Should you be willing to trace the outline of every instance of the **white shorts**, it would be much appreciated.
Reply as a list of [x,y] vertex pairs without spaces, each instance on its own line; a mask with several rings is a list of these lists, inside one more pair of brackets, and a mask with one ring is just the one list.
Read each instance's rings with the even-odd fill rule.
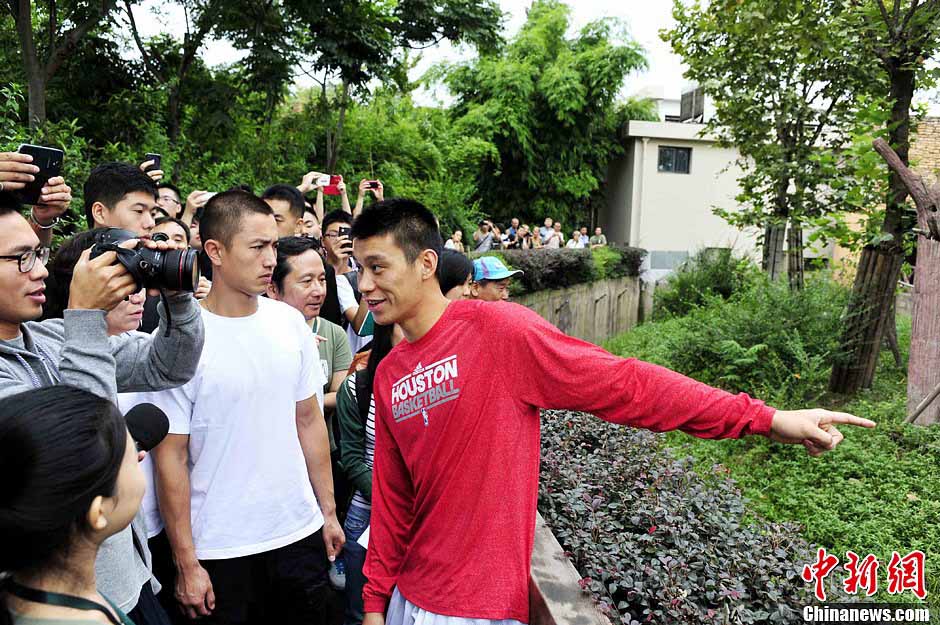
[[401,594],[396,586],[393,592],[385,620],[385,625],[525,625],[519,621],[512,619],[494,620],[438,615],[418,607],[409,601]]

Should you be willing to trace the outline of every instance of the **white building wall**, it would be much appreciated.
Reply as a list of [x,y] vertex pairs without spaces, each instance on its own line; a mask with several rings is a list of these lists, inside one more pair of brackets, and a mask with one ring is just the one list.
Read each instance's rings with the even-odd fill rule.
[[[715,207],[734,209],[737,205],[735,197],[738,192],[737,178],[741,172],[734,162],[738,156],[736,150],[716,147],[710,142],[644,137],[632,139],[639,151],[638,162],[635,171],[639,182],[635,184],[631,203],[633,222],[630,244],[654,252],[681,252],[692,254],[705,247],[731,247],[742,253],[757,255],[757,231],[743,232],[733,227],[712,212]],[[690,174],[658,171],[659,146],[691,147]]]

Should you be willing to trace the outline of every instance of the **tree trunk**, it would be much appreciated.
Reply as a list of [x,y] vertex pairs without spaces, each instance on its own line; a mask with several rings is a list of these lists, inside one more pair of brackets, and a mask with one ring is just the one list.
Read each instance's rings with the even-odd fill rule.
[[885,328],[902,263],[901,246],[894,242],[887,242],[877,246],[867,246],[863,249],[850,300],[844,320],[843,330],[840,341],[841,353],[834,364],[829,383],[829,390],[838,393],[852,393],[871,386],[877,364]]
[[[908,372],[908,409],[909,415],[919,403],[940,384],[940,241],[919,237],[917,263],[915,273],[910,358]],[[916,420],[916,424],[926,425],[940,422],[940,399],[936,399]],[[921,218],[919,226],[926,230],[926,224]]]
[[903,365],[903,361],[900,350],[897,332],[897,316],[896,312],[897,304],[897,297],[892,299],[892,304],[888,313],[888,317],[885,328],[885,343],[894,358],[896,366],[900,369]]
[[[893,240],[875,247],[865,246],[853,287],[853,293],[846,315],[846,323],[841,342],[842,360],[834,365],[829,385],[830,392],[847,393],[871,387],[888,319],[894,319],[890,312],[891,303],[896,294],[896,285],[903,262],[902,233],[902,217],[908,190],[899,173],[891,169],[889,179],[889,185],[882,233],[893,235]],[[914,70],[898,59],[890,57],[884,64],[889,76],[892,107],[889,129],[890,143],[904,164],[908,164],[910,134],[910,109],[915,86]]]
[[[892,59],[887,65],[890,78],[890,95],[892,106],[889,128],[889,143],[905,166],[909,164],[910,132],[910,109],[915,88],[915,77],[914,70],[904,66],[901,60]],[[906,199],[909,192],[899,173],[892,169],[889,173],[889,189],[887,198],[885,219],[882,230],[885,233],[894,235],[899,242],[902,231],[902,221]]]
[[177,86],[171,88],[168,95],[167,104],[168,111],[167,112],[167,134],[171,144],[175,144],[179,137],[181,125],[180,96],[179,92],[181,85],[177,84]]
[[762,268],[773,281],[784,276],[785,270],[786,256],[784,246],[786,231],[786,222],[781,223],[774,222],[766,224],[763,245],[763,257]]
[[788,233],[787,266],[789,285],[792,291],[799,291],[803,289],[804,283],[803,233],[801,225],[791,221]]
[[340,152],[345,119],[348,103],[349,86],[348,82],[344,80],[342,84],[342,89],[338,111],[338,119],[332,141],[328,145],[327,171],[332,174],[335,174]]
[[28,85],[28,115],[30,130],[34,131],[46,121],[46,89],[45,68],[40,64],[35,44],[32,23],[31,1],[27,0],[17,0],[17,5],[15,21],[21,52],[24,70]]

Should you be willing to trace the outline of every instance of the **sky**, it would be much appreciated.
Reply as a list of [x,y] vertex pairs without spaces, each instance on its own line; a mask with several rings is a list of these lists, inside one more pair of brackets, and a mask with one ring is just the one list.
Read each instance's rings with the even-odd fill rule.
[[[646,51],[648,69],[629,75],[621,93],[625,96],[645,90],[661,93],[664,98],[677,99],[688,83],[683,77],[683,63],[659,37],[659,31],[673,27],[671,11],[672,0],[565,0],[572,9],[572,29],[577,30],[589,22],[602,17],[616,17],[626,24],[631,35]],[[185,29],[184,17],[178,5],[152,0],[147,0],[134,13],[144,38],[163,32],[169,32],[181,40]],[[445,42],[435,47],[424,50],[421,58],[410,76],[414,81],[435,63],[452,62],[473,58],[473,50],[467,47],[457,48]],[[510,38],[517,33],[525,21],[527,8],[531,5],[531,0],[498,0],[505,15],[504,36]],[[211,41],[202,52],[208,65],[231,63],[239,58],[240,53],[225,41]],[[413,96],[420,105],[449,104],[450,98],[442,87],[434,91],[420,90]],[[931,114],[940,116],[940,90],[927,94],[919,94],[918,100],[927,103]],[[310,87],[313,81],[298,70],[297,87]]]
[[[626,23],[634,39],[646,49],[649,66],[648,70],[630,76],[625,87],[626,94],[631,94],[643,88],[655,86],[665,89],[666,96],[678,98],[684,84],[681,61],[658,36],[659,30],[672,24],[671,12],[672,0],[567,0],[572,9],[572,27],[576,30],[599,17],[617,17]],[[134,13],[143,38],[169,31],[180,40],[185,30],[185,19],[178,5],[151,0],[147,0]],[[469,47],[456,48],[445,42],[435,47],[424,50],[420,61],[413,71],[411,78],[416,79],[435,63],[459,61],[472,58],[473,52]],[[505,15],[504,35],[508,38],[517,33],[525,21],[527,8],[531,5],[531,0],[498,0]],[[241,54],[225,41],[211,41],[202,52],[207,64],[214,65],[230,63],[239,58]],[[445,103],[449,100],[444,92],[432,93],[422,92],[414,95],[420,104],[431,104],[437,101]],[[299,71],[298,86],[308,86],[313,82]]]

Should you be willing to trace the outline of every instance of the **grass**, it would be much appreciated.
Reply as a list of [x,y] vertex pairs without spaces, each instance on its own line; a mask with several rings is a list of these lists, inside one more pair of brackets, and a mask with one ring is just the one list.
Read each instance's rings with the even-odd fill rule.
[[[886,567],[893,550],[903,555],[918,548],[926,554],[926,579],[929,601],[935,604],[940,596],[940,425],[921,427],[902,424],[906,413],[906,369],[898,369],[889,353],[883,353],[873,388],[846,400],[824,395],[820,406],[845,411],[877,421],[875,430],[844,427],[845,439],[838,449],[819,458],[810,458],[801,447],[779,445],[758,437],[729,441],[700,440],[678,432],[667,435],[667,443],[676,455],[692,456],[700,473],[706,476],[717,463],[727,468],[746,496],[750,513],[774,521],[800,523],[807,539],[845,560],[845,552],[850,549],[862,557],[873,552],[880,561],[878,600],[911,602],[916,601],[911,593],[893,597],[886,593]],[[642,326],[607,343],[608,350],[667,365],[669,359],[657,338],[669,332],[674,319]],[[898,331],[903,351],[910,339],[910,319],[899,318]],[[840,580],[845,572],[840,567],[836,573]]]

